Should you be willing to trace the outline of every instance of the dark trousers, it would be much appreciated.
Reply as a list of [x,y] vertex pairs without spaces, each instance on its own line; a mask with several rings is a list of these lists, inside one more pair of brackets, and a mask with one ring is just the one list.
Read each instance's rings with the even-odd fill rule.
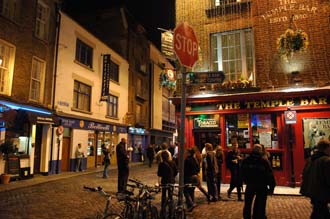
[[148,163],[149,167],[151,167],[154,159],[154,157],[148,157]]
[[237,193],[238,199],[241,199],[241,189],[242,185],[239,175],[238,170],[237,168],[233,168],[232,170],[231,168],[231,175],[230,186],[227,192],[228,196],[230,196],[232,191],[233,191],[234,187],[235,188],[237,189]]
[[212,198],[216,198],[217,193],[215,179],[214,175],[208,175],[207,173],[206,177],[208,192],[208,193]]
[[193,206],[194,205],[194,201],[195,197],[194,194],[195,187],[190,187],[186,186],[185,188],[184,186],[184,194],[186,201],[187,208],[189,208]]
[[219,199],[221,195],[220,196],[221,190],[221,183],[222,181],[221,176],[216,176],[216,181],[217,195]]
[[118,170],[118,192],[122,192],[126,190],[127,180],[128,182],[129,171],[128,166],[127,168],[119,169]]
[[[167,198],[168,200],[172,200],[173,198],[173,189],[169,188],[162,188],[161,205],[161,214],[163,219],[167,219],[164,217],[166,217],[165,212],[164,212],[165,210],[165,206]],[[172,207],[174,206],[170,206],[168,207]],[[171,208],[170,211],[172,210]]]
[[312,198],[311,202],[313,206],[313,207],[310,219],[329,219],[330,217],[330,209],[328,207],[327,202],[323,201],[320,201],[314,200]]
[[266,219],[266,214],[265,209],[266,211],[267,192],[267,188],[266,186],[254,185],[247,185],[246,188],[245,192],[245,196],[243,212],[243,218],[246,219],[251,219],[251,209],[253,201],[254,199],[253,213],[252,218],[255,219]]

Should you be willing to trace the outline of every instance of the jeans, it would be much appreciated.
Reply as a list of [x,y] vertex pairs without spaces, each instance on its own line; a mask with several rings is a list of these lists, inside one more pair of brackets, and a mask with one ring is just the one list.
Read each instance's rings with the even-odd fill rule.
[[105,160],[104,163],[103,178],[107,178],[108,176],[108,171],[110,164],[110,160]]

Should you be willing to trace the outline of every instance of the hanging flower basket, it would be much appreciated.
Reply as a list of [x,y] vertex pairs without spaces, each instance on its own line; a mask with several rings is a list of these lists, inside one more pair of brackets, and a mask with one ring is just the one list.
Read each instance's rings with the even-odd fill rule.
[[171,91],[174,91],[176,87],[176,81],[174,80],[170,80],[168,76],[165,72],[162,72],[160,75],[159,79],[159,83],[160,87],[164,87]]
[[294,53],[307,51],[306,50],[309,44],[308,37],[307,33],[299,29],[295,30],[288,28],[285,32],[285,33],[280,36],[277,40],[277,49],[279,53],[282,58],[288,61],[294,54]]

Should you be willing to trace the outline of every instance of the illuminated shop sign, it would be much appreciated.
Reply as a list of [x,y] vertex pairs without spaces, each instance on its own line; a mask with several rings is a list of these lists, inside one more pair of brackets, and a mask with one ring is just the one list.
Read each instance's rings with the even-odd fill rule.
[[216,107],[219,110],[226,110],[245,109],[257,109],[268,108],[281,107],[302,106],[310,106],[325,105],[329,104],[329,102],[326,97],[319,97],[317,98],[301,98],[285,100],[261,100],[257,101],[231,102],[226,102],[217,104]]
[[207,119],[195,118],[194,121],[194,128],[218,128],[219,126],[219,122],[214,119]]

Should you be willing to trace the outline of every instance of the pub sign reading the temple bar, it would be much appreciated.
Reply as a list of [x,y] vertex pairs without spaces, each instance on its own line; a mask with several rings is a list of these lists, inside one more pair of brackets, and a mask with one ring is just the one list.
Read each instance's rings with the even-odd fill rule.
[[102,83],[101,97],[100,101],[107,101],[108,99],[109,93],[110,75],[110,61],[111,55],[109,54],[104,54],[103,57],[103,66]]

